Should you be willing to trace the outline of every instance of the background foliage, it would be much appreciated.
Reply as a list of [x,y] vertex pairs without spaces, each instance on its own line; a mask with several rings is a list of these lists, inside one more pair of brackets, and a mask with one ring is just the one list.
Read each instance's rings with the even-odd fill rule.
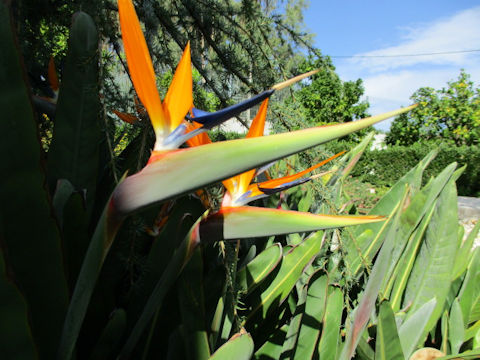
[[448,83],[448,87],[437,90],[427,87],[418,89],[411,97],[412,101],[420,105],[411,112],[400,116],[394,120],[386,139],[387,144],[411,145],[419,141],[432,140],[439,140],[448,141],[457,146],[466,145],[478,145],[480,137],[480,87],[475,87],[474,83],[470,80],[470,76],[462,70],[459,75],[457,80]]

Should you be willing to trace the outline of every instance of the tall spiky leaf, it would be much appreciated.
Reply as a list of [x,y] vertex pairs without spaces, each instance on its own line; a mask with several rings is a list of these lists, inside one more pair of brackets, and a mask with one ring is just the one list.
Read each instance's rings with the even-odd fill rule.
[[46,359],[54,359],[67,304],[67,288],[63,266],[58,229],[52,216],[53,212],[49,202],[49,195],[44,187],[45,177],[41,162],[42,158],[36,124],[30,101],[30,94],[25,81],[25,75],[14,38],[14,28],[10,16],[8,2],[0,1],[0,80],[0,106],[2,113],[0,124],[0,151],[5,155],[0,164],[0,237],[5,261],[28,306],[28,316],[33,336],[40,356]]
[[74,13],[68,46],[68,50],[62,79],[53,132],[53,137],[48,156],[48,173],[50,189],[54,190],[58,179],[68,179],[77,190],[84,190],[89,209],[94,203],[97,178],[99,146],[101,134],[100,121],[100,101],[98,85],[98,34],[92,18],[84,12]]

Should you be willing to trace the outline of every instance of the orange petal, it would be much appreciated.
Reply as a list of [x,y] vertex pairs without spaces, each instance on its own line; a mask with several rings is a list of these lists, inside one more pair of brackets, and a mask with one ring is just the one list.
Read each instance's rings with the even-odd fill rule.
[[139,101],[138,96],[135,95],[134,98],[135,107],[137,112],[140,116],[146,116],[147,114],[145,109],[141,102]]
[[116,110],[113,110],[114,113],[122,120],[130,124],[135,124],[138,120],[139,119],[135,116],[131,114],[120,112]]
[[264,130],[269,99],[267,97],[262,103],[254,119],[251,124],[249,131],[246,136],[247,138],[252,137],[254,137],[263,136],[264,132]]
[[[199,134],[187,140],[187,142],[188,146],[193,147],[211,143],[211,141],[207,133],[203,133]],[[188,122],[187,125],[187,130],[186,132],[188,133],[197,129],[198,128],[202,127],[202,124],[200,124],[196,122],[192,122],[192,123]]]
[[118,0],[118,4],[123,42],[130,74],[137,94],[147,111],[157,135],[163,135],[168,126],[167,120],[165,116],[157,89],[154,71],[150,55],[133,5],[131,0]]
[[283,177],[263,182],[258,184],[263,188],[272,189],[283,184],[293,181],[303,176],[321,166],[329,162],[345,153],[345,151],[343,151],[337,154],[336,154],[329,158],[305,170],[300,172],[293,175]]
[[53,57],[50,57],[49,63],[48,66],[48,79],[52,90],[56,92],[59,88],[59,83],[55,65]]
[[186,46],[181,59],[177,67],[167,93],[165,97],[163,106],[166,113],[168,113],[170,131],[172,131],[181,123],[185,116],[192,107],[193,105],[192,73],[190,51],[190,43],[188,42]]
[[[246,138],[263,136],[269,99],[267,97],[262,103],[254,119],[251,124],[249,131],[246,136]],[[248,186],[252,180],[255,174],[255,169],[250,170],[235,177],[239,186],[237,190],[239,193],[243,193],[247,191]]]
[[249,186],[247,190],[251,192],[249,196],[249,198],[254,198],[252,197],[258,196],[264,194],[259,188],[257,183],[249,185]]

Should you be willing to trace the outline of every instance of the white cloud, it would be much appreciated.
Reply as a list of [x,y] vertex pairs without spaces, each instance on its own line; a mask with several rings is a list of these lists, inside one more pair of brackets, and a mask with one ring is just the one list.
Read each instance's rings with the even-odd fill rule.
[[[457,79],[459,74],[459,68],[451,67],[439,68],[441,69],[434,68],[430,70],[420,69],[405,69],[397,71],[391,71],[364,77],[365,94],[371,106],[369,110],[371,114],[377,114],[393,110],[403,106],[407,106],[411,104],[410,96],[421,87],[431,87],[437,89],[447,86],[447,82],[452,81]],[[478,64],[475,68],[466,68],[467,73],[471,74],[473,79],[477,85],[480,78],[480,67]],[[379,129],[386,130],[389,128],[390,121],[386,121],[378,126]]]
[[[448,55],[390,58],[359,58],[337,62],[337,70],[343,80],[363,79],[365,88],[365,96],[370,102],[370,114],[378,114],[411,104],[410,96],[419,88],[428,86],[438,89],[447,86],[448,81],[456,80],[462,67],[466,70],[478,87],[480,83],[480,52]],[[480,49],[480,6],[456,13],[448,18],[443,18],[430,23],[404,28],[405,33],[400,43],[389,47],[382,48],[358,55],[383,55],[412,54],[463,50]],[[376,127],[387,131],[391,121],[385,121]]]
[[[400,44],[356,55],[375,56],[430,53],[478,49],[480,48],[480,5],[473,8],[459,12],[451,17],[440,19],[431,23],[403,28],[405,32],[403,40]],[[353,65],[362,67],[371,72],[383,71],[400,67],[422,64],[451,65],[464,66],[478,61],[478,53],[461,53],[444,55],[426,56],[383,58],[359,58],[348,60]]]

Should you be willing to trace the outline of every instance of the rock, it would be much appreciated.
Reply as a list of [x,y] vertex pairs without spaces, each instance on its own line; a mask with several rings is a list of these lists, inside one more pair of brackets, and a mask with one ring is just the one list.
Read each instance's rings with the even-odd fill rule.
[[[458,210],[459,220],[460,224],[464,227],[465,231],[464,240],[472,230],[475,225],[480,219],[480,198],[458,196]],[[480,231],[475,238],[473,248],[480,247]]]
[[411,355],[410,360],[431,360],[445,356],[445,354],[439,350],[434,348],[430,348],[426,347],[428,348],[423,348],[418,350]]

